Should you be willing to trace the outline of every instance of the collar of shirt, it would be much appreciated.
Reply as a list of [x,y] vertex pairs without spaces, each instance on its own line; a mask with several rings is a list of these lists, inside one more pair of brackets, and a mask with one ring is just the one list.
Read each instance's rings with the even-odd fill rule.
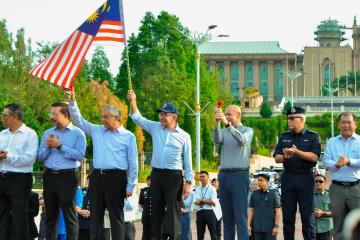
[[[71,131],[74,129],[74,125],[70,122],[64,129],[63,127],[63,130],[67,129]],[[54,129],[56,131],[60,131],[58,127],[55,126]]]
[[[114,131],[116,131],[120,133],[124,131],[124,129],[123,125],[121,125]],[[108,131],[112,131],[102,125],[103,129],[104,132]]]
[[9,128],[5,129],[4,133],[8,134],[9,133],[13,133],[22,132],[22,133],[26,132],[26,126],[23,122],[22,124],[15,132],[11,132]]
[[305,135],[307,131],[307,130],[308,129],[304,128],[298,133],[294,133],[296,132],[292,131],[292,135],[295,135],[300,134]]
[[315,191],[315,194],[319,194],[324,195],[325,191],[324,189],[323,191],[319,192]]
[[269,193],[270,190],[269,187],[265,190],[260,189],[259,188],[260,192],[266,193]]
[[[356,139],[360,140],[360,136],[354,132],[348,139],[355,139],[356,141]],[[342,137],[341,133],[339,136],[338,134],[338,139],[340,140],[347,141]]]
[[173,129],[171,130],[166,128],[165,126],[161,125],[162,129],[167,130],[170,132],[175,131],[180,132],[180,128],[178,124],[177,123],[175,129]]

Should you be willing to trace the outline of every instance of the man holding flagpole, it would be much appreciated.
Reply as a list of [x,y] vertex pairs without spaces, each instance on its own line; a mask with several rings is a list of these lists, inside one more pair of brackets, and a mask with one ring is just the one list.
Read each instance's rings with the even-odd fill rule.
[[[133,121],[152,136],[153,148],[153,152],[151,162],[152,169],[151,178],[151,192],[152,204],[151,227],[151,240],[160,240],[162,235],[161,231],[162,225],[162,221],[165,217],[166,220],[164,228],[168,229],[170,235],[170,239],[181,239],[180,205],[182,200],[183,187],[184,187],[184,197],[186,198],[190,192],[192,176],[192,161],[191,140],[189,134],[180,128],[177,123],[178,115],[178,110],[174,104],[170,103],[166,103],[162,108],[158,109],[160,122],[150,121],[141,115],[137,107],[136,96],[133,90],[128,90],[128,99],[130,102],[130,115]],[[182,170],[185,169],[185,178],[186,182],[183,186]],[[165,206],[167,217],[164,216]]]
[[90,178],[89,191],[91,200],[90,207],[91,216],[90,229],[90,240],[100,240],[104,222],[104,210],[108,209],[110,217],[112,239],[121,240],[125,240],[124,207],[124,199],[131,196],[137,182],[138,166],[138,156],[135,135],[123,127],[120,122],[121,113],[119,107],[112,105],[107,105],[102,109],[101,114],[102,125],[97,125],[89,122],[82,117],[75,98],[75,93],[72,91],[68,91],[71,96],[69,104],[69,108],[71,116],[76,125],[92,138],[93,144],[93,162],[94,170]]

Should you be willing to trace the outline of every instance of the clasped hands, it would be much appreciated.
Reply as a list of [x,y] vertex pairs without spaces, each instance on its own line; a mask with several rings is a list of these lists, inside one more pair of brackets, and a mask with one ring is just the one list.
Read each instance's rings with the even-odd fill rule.
[[217,123],[224,123],[222,124],[227,125],[231,124],[227,119],[221,108],[216,108],[214,114],[215,114],[215,118]]
[[9,152],[2,150],[0,150],[0,160],[2,160],[6,158],[7,157],[7,153]]
[[59,135],[56,135],[55,139],[53,134],[50,134],[48,138],[46,140],[46,145],[48,149],[53,148],[59,148],[61,145],[60,138],[59,140]]
[[285,148],[283,149],[283,153],[284,159],[289,159],[295,155],[297,154],[298,150],[296,146],[294,144],[293,146],[289,148]]
[[341,155],[339,158],[339,159],[335,165],[336,168],[339,169],[350,164],[350,160],[346,158],[346,156]]

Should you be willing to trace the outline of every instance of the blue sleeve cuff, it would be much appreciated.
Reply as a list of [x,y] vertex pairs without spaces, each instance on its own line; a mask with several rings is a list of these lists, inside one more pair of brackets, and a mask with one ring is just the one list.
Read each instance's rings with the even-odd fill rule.
[[126,191],[127,192],[131,192],[132,193],[134,189],[135,185],[136,184],[127,184]]

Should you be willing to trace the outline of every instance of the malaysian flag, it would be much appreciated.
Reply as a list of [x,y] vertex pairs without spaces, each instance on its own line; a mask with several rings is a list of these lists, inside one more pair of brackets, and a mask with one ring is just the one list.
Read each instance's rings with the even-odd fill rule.
[[120,43],[125,42],[124,26],[121,0],[108,0],[91,15],[90,15],[86,21],[63,42],[48,56],[30,71],[30,74],[66,89],[73,89],[73,81],[81,67],[87,52],[92,43],[97,42],[101,43],[110,42]]

